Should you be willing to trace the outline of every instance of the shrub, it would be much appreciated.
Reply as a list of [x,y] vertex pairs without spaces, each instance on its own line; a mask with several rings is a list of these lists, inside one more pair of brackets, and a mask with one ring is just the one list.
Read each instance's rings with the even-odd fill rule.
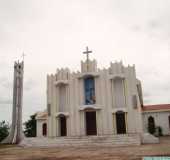
[[9,132],[9,124],[4,121],[0,122],[0,142],[5,138],[8,136]]
[[24,133],[26,137],[36,137],[36,117],[35,119],[36,115],[36,114],[32,115],[31,115],[29,120],[24,123],[25,127],[25,129]]
[[157,136],[163,136],[162,129],[162,127],[158,126],[154,129],[157,131]]

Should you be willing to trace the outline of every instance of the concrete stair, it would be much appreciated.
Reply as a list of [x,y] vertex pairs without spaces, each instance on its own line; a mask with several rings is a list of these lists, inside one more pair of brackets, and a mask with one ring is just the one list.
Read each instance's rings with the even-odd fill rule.
[[141,143],[141,139],[139,135],[135,134],[124,134],[120,135],[113,135],[95,136],[84,136],[66,137],[47,138],[37,138],[39,137],[33,138],[25,138],[20,144],[20,146],[33,147],[55,147],[74,146],[123,146],[136,145],[140,145]]

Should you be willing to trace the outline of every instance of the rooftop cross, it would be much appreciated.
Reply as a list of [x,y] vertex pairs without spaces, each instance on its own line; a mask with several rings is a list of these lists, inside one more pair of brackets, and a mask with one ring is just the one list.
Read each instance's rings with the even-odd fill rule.
[[86,54],[87,58],[86,62],[87,64],[87,72],[89,69],[89,53],[92,53],[92,51],[89,51],[88,47],[86,47],[86,51],[83,52],[83,54]]
[[83,54],[86,54],[87,58],[87,63],[89,60],[89,53],[92,53],[92,51],[89,51],[88,47],[86,47],[86,51],[83,52]]

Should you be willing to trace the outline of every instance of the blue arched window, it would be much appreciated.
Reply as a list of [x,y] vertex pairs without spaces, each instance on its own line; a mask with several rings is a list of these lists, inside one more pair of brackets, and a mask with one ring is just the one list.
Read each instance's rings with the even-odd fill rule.
[[87,105],[91,104],[95,104],[96,100],[95,95],[95,86],[94,77],[88,77],[84,79],[84,83],[85,95],[85,104]]

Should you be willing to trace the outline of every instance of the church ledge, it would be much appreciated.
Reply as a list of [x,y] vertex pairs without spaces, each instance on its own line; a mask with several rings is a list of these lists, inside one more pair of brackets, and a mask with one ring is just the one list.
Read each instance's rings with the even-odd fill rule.
[[124,74],[116,74],[112,75],[109,75],[109,79],[125,79],[125,78]]
[[127,108],[123,107],[121,108],[116,108],[112,109],[112,113],[115,113],[119,111],[127,112]]
[[69,83],[69,81],[67,80],[59,80],[54,83],[56,86],[64,85],[68,85]]
[[97,77],[101,74],[94,72],[84,72],[86,73],[81,73],[76,77],[80,79],[83,78],[89,77],[90,76]]
[[68,117],[69,115],[69,113],[67,112],[58,112],[54,115],[57,117],[64,116]]
[[40,117],[36,118],[36,120],[46,120],[48,118],[46,117]]
[[79,111],[80,111],[89,110],[87,109],[92,110],[101,110],[102,108],[102,106],[100,105],[95,104],[93,105],[83,105],[79,107]]

